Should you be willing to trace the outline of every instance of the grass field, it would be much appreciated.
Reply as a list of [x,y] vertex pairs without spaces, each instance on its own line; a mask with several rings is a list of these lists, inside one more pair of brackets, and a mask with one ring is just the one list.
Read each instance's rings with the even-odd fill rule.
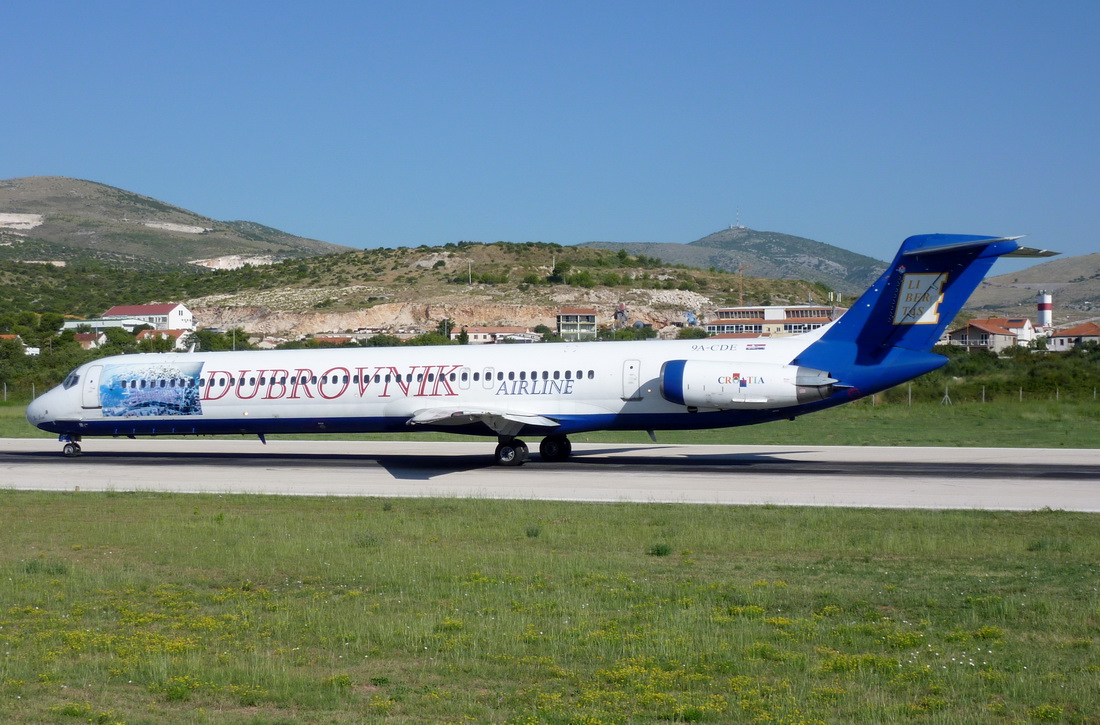
[[0,491],[0,721],[7,723],[446,723],[557,724],[723,722],[786,723],[1095,723],[1100,717],[1100,518],[1063,512],[995,513],[446,500],[311,499],[153,494],[58,494]]
[[[767,444],[1009,447],[1100,448],[1100,402],[1088,399],[1075,401],[1037,401],[985,403],[961,403],[949,406],[925,403],[912,405],[874,403],[866,400],[796,419],[742,428],[698,431],[658,431],[658,440],[666,443],[689,444]],[[25,405],[0,405],[0,437],[56,437],[29,426],[24,417]],[[598,432],[573,436],[574,441],[638,443],[650,440],[645,432]],[[465,436],[410,434],[384,436],[391,439],[471,440]],[[343,436],[350,439],[379,439],[383,436]],[[302,438],[332,438],[328,436],[298,436]]]

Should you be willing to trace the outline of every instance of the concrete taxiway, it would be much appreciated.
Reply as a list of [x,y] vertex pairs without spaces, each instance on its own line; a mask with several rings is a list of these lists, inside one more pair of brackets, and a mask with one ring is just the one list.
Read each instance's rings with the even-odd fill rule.
[[57,441],[42,439],[0,439],[0,487],[56,491],[151,490],[158,491],[395,497],[424,496],[610,501],[1023,510],[1048,509],[1100,512],[1100,450],[778,446],[712,446],[605,444],[574,444],[574,458],[565,463],[542,462],[536,454],[521,468],[504,468],[491,464],[492,440],[455,443],[421,442],[271,441],[265,446],[251,437],[238,440],[87,439],[81,458],[63,458]]

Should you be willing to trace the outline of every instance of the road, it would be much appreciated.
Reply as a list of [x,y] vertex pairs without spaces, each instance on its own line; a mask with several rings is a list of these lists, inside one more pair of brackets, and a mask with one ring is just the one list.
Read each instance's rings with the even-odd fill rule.
[[238,440],[86,439],[83,457],[62,458],[58,442],[42,439],[0,439],[0,487],[57,491],[148,490],[199,492],[395,497],[424,496],[609,501],[1022,510],[1049,509],[1100,512],[1100,450],[780,446],[712,446],[604,444],[575,444],[572,461],[546,464],[535,455],[521,468],[500,468],[491,463],[492,440],[455,443],[423,442],[270,441],[266,447],[250,437]]

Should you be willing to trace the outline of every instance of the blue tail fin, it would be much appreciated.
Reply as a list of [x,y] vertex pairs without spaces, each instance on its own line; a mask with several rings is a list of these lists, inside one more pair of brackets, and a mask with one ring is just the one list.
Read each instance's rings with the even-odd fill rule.
[[792,362],[825,371],[845,385],[868,393],[887,388],[942,366],[947,359],[929,352],[999,256],[1014,254],[1018,256],[1048,256],[1052,253],[1021,249],[1014,238],[936,234],[914,236],[906,239],[887,271],[824,334]]

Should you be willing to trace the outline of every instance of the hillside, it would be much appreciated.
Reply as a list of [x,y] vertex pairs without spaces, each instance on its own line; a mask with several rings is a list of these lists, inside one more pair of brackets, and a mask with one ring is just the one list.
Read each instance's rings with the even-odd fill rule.
[[802,279],[823,284],[834,290],[847,294],[858,294],[868,287],[887,266],[883,262],[830,245],[804,238],[775,232],[758,231],[742,227],[733,227],[712,234],[688,244],[591,242],[583,246],[656,256],[672,264],[682,264],[704,269],[714,268],[735,273],[744,266],[746,273],[756,277],[774,279]]
[[74,262],[91,261],[137,268],[180,264],[228,255],[265,256],[275,260],[312,256],[347,250],[349,248],[292,235],[254,222],[214,220],[158,200],[98,183],[62,177],[29,177],[0,180],[0,259]]
[[27,311],[95,316],[112,305],[181,300],[194,310],[201,326],[234,327],[271,334],[386,326],[415,326],[449,317],[461,324],[553,324],[556,311],[563,306],[593,306],[607,322],[620,303],[626,304],[632,320],[660,325],[682,321],[686,311],[705,316],[715,307],[736,304],[743,294],[747,304],[823,301],[824,289],[798,280],[741,279],[729,273],[670,266],[656,258],[542,243],[461,243],[435,247],[376,249],[287,261],[267,266],[215,271],[181,268],[140,271],[115,269],[101,265],[57,267],[0,261],[0,316]]
[[1100,316],[1100,253],[1072,257],[1058,258],[1020,271],[986,279],[970,299],[967,309],[980,316],[1001,317],[1026,316],[1034,319],[1036,311],[1036,296],[1039,290],[1046,290],[1052,294],[1054,305],[1054,321],[1056,325]]

